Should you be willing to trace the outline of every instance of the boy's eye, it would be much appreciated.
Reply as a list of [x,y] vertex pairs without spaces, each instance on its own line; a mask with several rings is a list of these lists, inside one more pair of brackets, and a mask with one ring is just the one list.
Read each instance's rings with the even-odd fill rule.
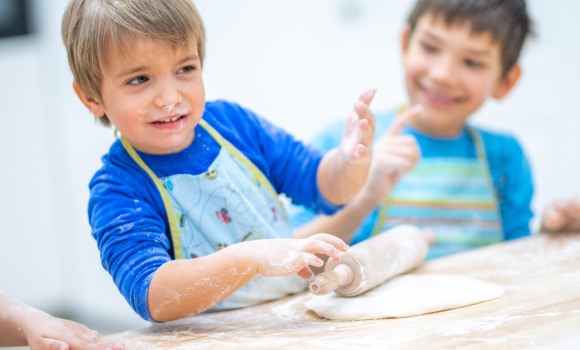
[[433,53],[437,51],[437,48],[434,46],[424,42],[422,42],[421,45],[424,50],[428,52]]
[[147,77],[143,76],[139,76],[132,79],[127,83],[130,85],[139,85],[144,83],[148,81],[149,80]]
[[473,68],[481,68],[484,66],[481,63],[473,60],[468,59],[464,61],[466,62],[465,63],[468,67]]
[[180,73],[188,73],[196,69],[195,68],[194,66],[186,66],[182,68],[177,72]]

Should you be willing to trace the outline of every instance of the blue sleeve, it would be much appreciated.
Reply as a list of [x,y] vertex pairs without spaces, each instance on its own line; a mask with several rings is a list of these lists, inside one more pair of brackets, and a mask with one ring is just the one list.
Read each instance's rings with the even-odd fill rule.
[[[340,121],[331,124],[324,130],[313,138],[309,145],[326,152],[338,147],[342,139],[342,134],[344,125],[344,121]],[[300,205],[292,204],[289,211],[291,226],[293,230],[298,228],[308,223],[316,218],[317,214],[307,207]]]
[[506,240],[511,240],[531,235],[529,224],[533,216],[531,208],[531,203],[533,195],[533,183],[531,169],[528,161],[518,141],[514,137],[497,135],[493,136],[484,134],[484,140],[488,154],[488,159],[492,176],[497,193],[503,224],[504,235]]
[[131,307],[145,320],[152,321],[148,308],[148,289],[154,274],[160,266],[171,260],[169,253],[170,243],[166,235],[165,212],[161,213],[158,207],[150,204],[155,202],[150,196],[155,192],[146,189],[151,186],[143,183],[131,173],[118,169],[109,169],[105,172],[102,168],[92,180],[90,186],[91,191],[88,212],[93,235],[97,242],[103,266],[112,276],[116,285]]

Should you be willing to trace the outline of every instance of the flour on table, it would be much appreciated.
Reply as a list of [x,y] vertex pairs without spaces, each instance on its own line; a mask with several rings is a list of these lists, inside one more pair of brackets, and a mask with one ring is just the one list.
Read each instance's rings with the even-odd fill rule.
[[504,294],[504,289],[498,285],[477,280],[469,277],[445,275],[404,275],[395,278],[364,293],[355,297],[343,297],[333,292],[324,296],[314,297],[306,303],[306,307],[323,317],[335,320],[358,320],[403,317],[414,316],[462,307],[498,298]]

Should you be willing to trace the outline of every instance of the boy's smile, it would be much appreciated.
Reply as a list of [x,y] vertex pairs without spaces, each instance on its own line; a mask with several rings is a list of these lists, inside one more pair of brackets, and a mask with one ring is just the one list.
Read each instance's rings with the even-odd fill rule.
[[193,40],[186,46],[174,48],[169,44],[142,37],[120,52],[110,45],[107,54],[108,60],[101,84],[102,104],[88,97],[86,104],[96,116],[107,115],[113,124],[130,142],[135,148],[143,152],[153,154],[165,154],[178,152],[190,145],[194,137],[194,129],[203,115],[205,107],[205,94],[196,42]]
[[[427,13],[420,18],[413,32],[408,27],[403,34],[403,54],[402,59],[406,72],[406,85],[412,104],[421,104],[424,108],[423,114],[413,122],[414,127],[422,131],[435,136],[448,137],[456,135],[462,131],[466,119],[481,107],[488,97],[502,98],[511,88],[519,76],[519,66],[515,67],[518,74],[513,82],[514,72],[508,72],[506,78],[502,78],[501,51],[500,44],[493,40],[492,34],[488,32],[474,33],[469,22],[447,24],[442,16],[437,16]],[[506,89],[506,83],[512,84]]]

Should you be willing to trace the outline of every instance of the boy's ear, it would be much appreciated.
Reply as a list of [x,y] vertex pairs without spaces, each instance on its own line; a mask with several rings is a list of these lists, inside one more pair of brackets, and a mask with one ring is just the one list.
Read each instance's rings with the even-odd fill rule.
[[104,109],[100,102],[94,98],[87,95],[82,92],[76,83],[76,81],[73,81],[73,88],[78,97],[81,101],[92,113],[94,115],[98,117],[102,117],[106,114]]
[[411,32],[409,25],[406,25],[401,34],[401,51],[403,55],[405,55],[408,49],[410,36]]
[[502,99],[511,91],[518,81],[521,75],[521,67],[518,62],[514,66],[506,75],[500,82],[493,92],[492,97],[498,100]]

